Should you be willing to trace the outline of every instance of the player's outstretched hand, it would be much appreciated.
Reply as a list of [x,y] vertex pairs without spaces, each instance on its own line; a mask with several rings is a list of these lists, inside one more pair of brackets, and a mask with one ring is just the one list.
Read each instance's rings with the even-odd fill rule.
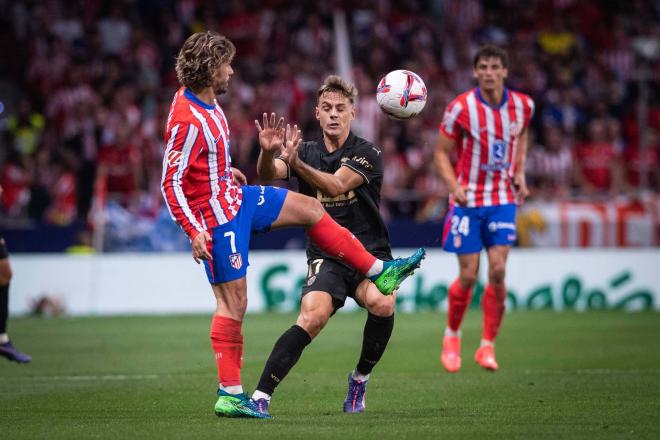
[[276,124],[276,113],[271,113],[269,118],[267,113],[263,113],[263,128],[255,118],[255,125],[258,131],[259,143],[261,148],[266,151],[273,153],[278,153],[282,148],[284,141],[284,118],[280,117]]
[[232,167],[231,167],[233,179],[233,182],[237,185],[241,186],[243,185],[247,185],[247,179],[245,175],[239,169]]
[[515,173],[513,179],[513,185],[516,193],[515,195],[517,204],[522,205],[525,199],[529,196],[529,192],[528,188],[526,184],[526,179],[524,173],[520,172],[521,173]]
[[212,260],[212,256],[209,251],[207,247],[207,243],[213,241],[209,233],[205,231],[201,231],[192,241],[192,253],[194,261],[198,264],[200,263],[200,260],[205,260],[209,261]]
[[282,150],[280,158],[281,159],[288,163],[291,168],[295,168],[298,160],[298,150],[302,140],[302,134],[297,125],[291,126],[287,123],[285,137],[286,141]]

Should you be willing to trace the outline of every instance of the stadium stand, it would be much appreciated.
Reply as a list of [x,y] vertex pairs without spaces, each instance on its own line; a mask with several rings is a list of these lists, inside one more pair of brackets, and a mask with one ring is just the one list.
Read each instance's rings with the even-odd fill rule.
[[[68,2],[0,1],[0,48],[4,59],[0,67],[0,183],[4,189],[1,202],[4,227],[25,229],[58,226],[94,229],[104,224],[104,249],[167,250],[184,248],[163,210],[160,189],[163,125],[171,96],[177,85],[173,67],[175,52],[189,33],[212,28],[232,38],[238,51],[230,93],[222,99],[232,129],[232,159],[253,183],[256,179],[255,165],[258,152],[253,119],[265,111],[275,111],[303,127],[306,139],[320,134],[313,116],[316,88],[324,76],[336,70],[333,57],[334,12],[343,10],[348,24],[353,79],[360,91],[356,130],[383,147],[386,163],[383,211],[393,221],[439,222],[446,211],[447,190],[434,169],[432,158],[438,124],[451,97],[472,85],[472,54],[481,43],[493,42],[508,49],[511,59],[509,85],[531,95],[537,104],[531,131],[528,172],[533,201],[604,201],[613,196],[634,199],[641,196],[657,200],[660,189],[659,10],[653,1],[628,2],[561,0],[489,0],[312,2],[292,0],[206,2],[191,0],[154,0]],[[422,115],[405,123],[390,122],[378,109],[374,97],[377,80],[388,71],[405,66],[421,75],[429,89],[429,101]]]

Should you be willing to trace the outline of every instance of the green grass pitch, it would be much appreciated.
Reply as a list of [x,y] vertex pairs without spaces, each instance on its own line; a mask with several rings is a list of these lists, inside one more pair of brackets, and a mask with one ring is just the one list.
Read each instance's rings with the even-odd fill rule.
[[[210,316],[175,316],[45,319],[13,319],[9,328],[18,346],[35,357],[31,364],[19,365],[0,360],[0,439],[38,438],[135,438],[143,439],[184,438],[367,439],[485,439],[660,438],[660,314],[649,313],[593,312],[586,313],[518,312],[507,314],[497,347],[500,371],[493,373],[480,370],[471,359],[480,335],[481,311],[471,310],[464,325],[463,368],[457,375],[443,372],[439,360],[444,313],[397,314],[394,333],[387,352],[373,373],[367,391],[367,413],[347,416],[341,412],[348,374],[358,359],[365,313],[336,314],[318,338],[307,349],[296,367],[279,387],[271,405],[274,420],[221,419],[214,416],[216,374],[208,336]],[[294,322],[295,315],[264,314],[246,316],[243,386],[252,391],[275,339]]]

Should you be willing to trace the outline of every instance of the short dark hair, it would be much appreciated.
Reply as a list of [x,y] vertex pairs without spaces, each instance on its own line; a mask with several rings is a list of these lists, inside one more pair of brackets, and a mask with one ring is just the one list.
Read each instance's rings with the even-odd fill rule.
[[477,68],[476,67],[478,63],[481,59],[494,58],[498,58],[504,68],[508,68],[508,55],[506,51],[500,47],[493,45],[486,45],[479,48],[476,53],[473,59],[473,67]]
[[185,41],[178,54],[175,68],[178,80],[182,85],[191,89],[192,91],[197,92],[211,85],[213,72],[216,69],[223,63],[228,63],[232,61],[236,50],[234,45],[228,38],[213,31],[197,32],[192,35]]
[[357,89],[354,84],[349,83],[337,75],[329,75],[325,80],[322,86],[318,89],[317,102],[325,92],[336,92],[341,94],[349,100],[352,105],[357,97]]

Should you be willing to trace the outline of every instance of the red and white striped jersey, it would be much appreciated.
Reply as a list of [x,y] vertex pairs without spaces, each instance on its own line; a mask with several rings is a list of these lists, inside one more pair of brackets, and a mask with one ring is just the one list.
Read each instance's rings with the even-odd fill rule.
[[445,112],[440,128],[441,133],[456,141],[459,148],[459,158],[455,167],[458,183],[466,190],[467,207],[475,207],[499,205],[515,203],[515,198],[512,186],[513,164],[518,137],[524,127],[528,126],[534,110],[534,102],[529,96],[505,88],[501,104],[496,107],[491,106],[482,98],[478,87],[460,95],[450,103]]
[[166,148],[164,153],[161,189],[171,215],[191,240],[200,232],[225,223],[233,219],[239,211],[242,201],[242,189],[234,184],[229,149],[229,130],[228,123],[223,111],[216,101],[214,105],[207,105],[183,86],[177,91],[172,102],[165,130]]

